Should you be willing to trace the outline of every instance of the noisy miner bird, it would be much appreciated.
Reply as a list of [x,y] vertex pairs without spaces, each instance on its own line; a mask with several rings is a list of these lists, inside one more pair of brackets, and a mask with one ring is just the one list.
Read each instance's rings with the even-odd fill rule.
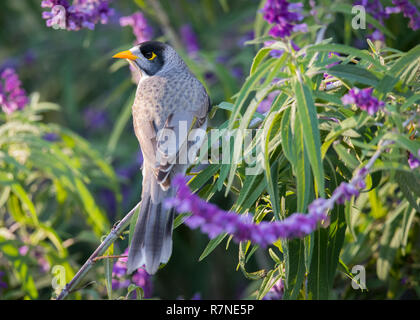
[[[174,214],[172,209],[165,209],[164,200],[174,195],[175,191],[171,186],[171,180],[176,174],[185,172],[201,143],[207,127],[207,115],[211,106],[207,92],[201,83],[191,72],[183,60],[170,45],[156,41],[148,41],[139,44],[128,50],[116,54],[113,58],[125,58],[141,74],[132,110],[134,130],[142,151],[144,160],[143,164],[142,201],[138,218],[128,254],[127,271],[129,273],[144,265],[148,274],[154,274],[162,263],[167,263],[172,253],[172,234]],[[199,132],[191,139],[191,131]]]

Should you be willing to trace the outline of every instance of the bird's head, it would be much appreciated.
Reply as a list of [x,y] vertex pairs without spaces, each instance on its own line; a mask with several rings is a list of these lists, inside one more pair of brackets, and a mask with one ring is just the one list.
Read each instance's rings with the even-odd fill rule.
[[148,76],[151,76],[164,69],[178,65],[183,65],[183,61],[178,55],[172,47],[164,43],[157,41],[147,41],[137,45],[130,49],[116,54],[112,58],[120,58],[127,59],[130,64],[139,69]]

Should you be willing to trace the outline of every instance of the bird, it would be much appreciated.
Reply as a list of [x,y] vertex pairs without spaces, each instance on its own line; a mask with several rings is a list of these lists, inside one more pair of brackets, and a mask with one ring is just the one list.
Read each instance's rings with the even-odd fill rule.
[[176,191],[171,186],[171,180],[178,174],[184,174],[196,155],[204,140],[211,104],[209,96],[204,86],[191,71],[181,57],[171,45],[158,41],[145,41],[128,50],[117,53],[113,57],[127,60],[140,76],[132,109],[133,127],[143,155],[141,206],[128,252],[127,267],[128,274],[143,266],[150,275],[156,273],[161,263],[166,264],[172,254],[173,243],[172,238],[173,223],[175,212],[164,205],[165,199],[174,196]]

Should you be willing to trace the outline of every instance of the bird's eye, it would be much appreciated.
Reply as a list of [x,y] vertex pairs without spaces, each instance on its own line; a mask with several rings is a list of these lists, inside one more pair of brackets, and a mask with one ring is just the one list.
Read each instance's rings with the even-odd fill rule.
[[151,61],[155,59],[158,56],[153,52],[146,52],[144,55],[144,57]]

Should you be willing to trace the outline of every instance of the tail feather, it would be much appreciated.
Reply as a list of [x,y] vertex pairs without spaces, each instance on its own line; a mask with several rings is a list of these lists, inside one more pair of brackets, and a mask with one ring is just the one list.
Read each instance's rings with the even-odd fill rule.
[[[172,192],[162,190],[154,178],[145,174],[144,179],[148,186],[143,189],[141,209],[138,217],[129,251],[127,265],[127,272],[131,273],[138,268],[145,265],[146,271],[150,274],[154,274],[159,267],[160,263],[167,263],[171,255],[172,249],[172,231],[174,214],[173,210],[166,210],[163,206],[163,201]],[[155,193],[151,192],[153,188]],[[159,196],[155,195],[159,192]]]

